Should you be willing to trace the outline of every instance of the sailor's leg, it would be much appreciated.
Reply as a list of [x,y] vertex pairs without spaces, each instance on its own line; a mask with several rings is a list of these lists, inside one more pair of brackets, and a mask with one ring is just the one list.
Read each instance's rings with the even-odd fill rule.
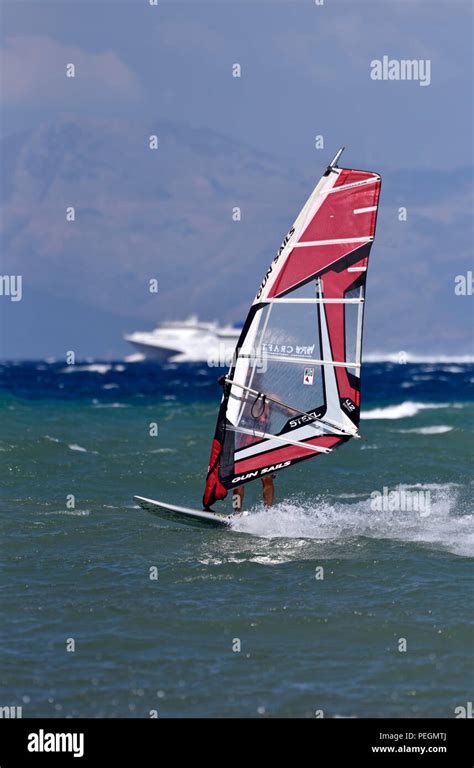
[[274,498],[274,489],[273,476],[269,475],[262,478],[263,492],[263,498],[265,506],[269,507],[272,506]]
[[244,486],[242,486],[233,489],[233,498],[232,503],[235,514],[239,513],[242,509],[244,496]]

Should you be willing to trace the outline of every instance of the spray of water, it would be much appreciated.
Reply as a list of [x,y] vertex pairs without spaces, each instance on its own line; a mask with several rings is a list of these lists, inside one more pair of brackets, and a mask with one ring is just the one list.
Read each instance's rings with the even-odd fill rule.
[[255,506],[248,515],[237,518],[233,524],[233,530],[265,538],[310,539],[322,542],[336,541],[342,542],[361,537],[418,543],[432,548],[451,552],[460,556],[474,556],[474,517],[460,497],[460,488],[452,484],[417,484],[416,489],[430,492],[430,512],[374,510],[370,497],[355,501],[340,497],[329,499],[320,498],[301,500],[294,498],[281,503],[270,509]]

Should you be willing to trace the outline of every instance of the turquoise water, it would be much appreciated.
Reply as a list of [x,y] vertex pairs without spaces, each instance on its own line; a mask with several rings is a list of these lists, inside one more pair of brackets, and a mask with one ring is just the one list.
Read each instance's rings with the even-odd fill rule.
[[[263,510],[258,483],[247,486],[246,502],[251,514],[235,522],[232,530],[203,530],[164,522],[133,505],[134,493],[193,506],[199,505],[219,396],[215,371],[198,366],[157,368],[126,363],[78,366],[69,370],[58,364],[27,363],[1,366],[2,428],[0,446],[2,485],[2,617],[1,706],[23,706],[23,716],[121,717],[264,716],[312,717],[321,709],[325,716],[454,717],[454,709],[472,699],[472,556],[474,552],[472,505],[472,364],[365,365],[363,441],[353,441],[333,454],[302,463],[276,476],[277,506]],[[375,507],[373,494],[388,491],[422,492],[424,507],[415,511]],[[148,436],[151,422],[158,423],[158,437]]]

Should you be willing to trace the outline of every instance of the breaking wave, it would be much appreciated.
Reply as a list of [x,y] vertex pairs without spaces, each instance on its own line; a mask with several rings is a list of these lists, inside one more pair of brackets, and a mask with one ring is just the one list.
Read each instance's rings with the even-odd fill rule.
[[366,411],[362,411],[361,418],[366,420],[375,419],[401,419],[416,416],[421,410],[438,409],[456,407],[452,404],[446,403],[425,403],[410,401],[405,401],[402,403],[373,409]]
[[395,430],[399,433],[406,434],[432,435],[444,434],[453,430],[454,428],[450,426],[444,425],[435,425],[409,429],[405,429]]

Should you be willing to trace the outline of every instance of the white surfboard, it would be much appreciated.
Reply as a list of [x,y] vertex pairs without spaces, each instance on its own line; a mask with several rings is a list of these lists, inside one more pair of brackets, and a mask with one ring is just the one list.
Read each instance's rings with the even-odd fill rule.
[[203,510],[196,510],[138,496],[134,496],[135,501],[145,510],[164,519],[191,525],[230,526],[232,519],[235,519],[235,515],[228,515],[211,512]]

